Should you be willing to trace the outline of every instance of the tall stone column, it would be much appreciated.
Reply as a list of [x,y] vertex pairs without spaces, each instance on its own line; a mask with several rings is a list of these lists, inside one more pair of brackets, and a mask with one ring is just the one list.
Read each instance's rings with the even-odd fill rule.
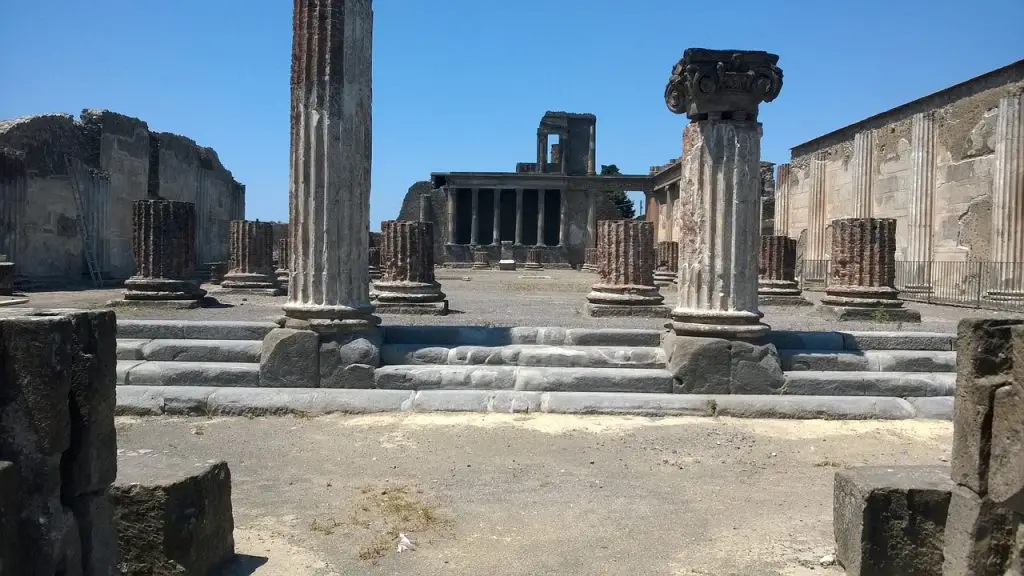
[[872,201],[873,169],[872,165],[873,147],[873,132],[869,129],[855,134],[853,146],[852,170],[853,200],[853,216],[857,218],[869,218],[872,214]]
[[278,239],[278,265],[275,271],[275,276],[279,286],[286,294],[288,290],[289,276],[289,271],[287,267],[290,265],[290,241],[288,237],[283,237]]
[[597,231],[597,197],[600,192],[591,190],[587,192],[587,247],[596,249]]
[[544,250],[536,248],[530,248],[527,252],[527,259],[524,268],[528,270],[542,270],[545,253]]
[[824,287],[827,268],[825,261],[826,247],[825,231],[826,227],[826,155],[822,150],[814,154],[810,161],[809,172],[809,195],[807,241],[804,257],[802,274],[806,285]]
[[790,218],[789,212],[790,192],[790,164],[784,163],[777,166],[777,175],[775,205],[775,229],[776,235],[783,236],[789,236]]
[[492,243],[497,246],[500,246],[501,242],[500,230],[501,216],[501,203],[500,205],[501,190],[496,188],[493,192],[493,216],[492,239]]
[[518,188],[515,190],[516,194],[516,218],[515,241],[515,245],[522,245],[523,241],[523,216],[524,218],[523,209],[523,189]]
[[558,245],[563,246],[567,244],[568,240],[568,189],[563,189],[559,191],[560,196],[559,213],[559,240]]
[[915,310],[904,308],[894,284],[895,276],[896,220],[885,218],[846,218],[832,220],[831,265],[830,279],[821,303],[822,310],[829,312],[839,320],[860,320],[920,322],[920,314]]
[[125,281],[124,299],[112,301],[111,305],[134,305],[151,303],[174,308],[197,308],[206,293],[194,281],[195,247],[195,207],[193,203],[165,200],[135,200],[133,204],[133,253],[136,264],[136,274]]
[[786,305],[806,306],[812,304],[801,296],[801,291],[795,279],[796,253],[797,243],[795,239],[779,235],[761,236],[761,243],[758,262],[759,273],[758,282],[758,291],[759,305]]
[[538,129],[537,138],[537,164],[539,173],[545,173],[547,165],[548,143],[548,136],[547,132]]
[[230,222],[229,240],[231,256],[231,264],[229,272],[224,277],[219,291],[268,295],[276,296],[281,294],[274,271],[273,263],[273,224],[268,222],[240,220]]
[[419,193],[419,220],[425,222],[432,221],[430,215],[430,203],[431,197],[430,193]]
[[611,220],[598,222],[598,280],[587,297],[587,314],[592,317],[633,316],[663,318],[668,315],[668,308],[662,305],[664,299],[654,282],[654,228],[650,222],[631,220]]
[[373,283],[372,300],[378,312],[402,314],[432,314],[443,315],[448,313],[448,303],[439,283],[435,280],[433,249],[433,225],[428,222],[386,221],[381,223],[383,239],[382,246],[382,262],[383,266],[381,279]]
[[679,246],[678,242],[670,241],[659,241],[656,245],[655,268],[654,276],[655,284],[659,286],[668,286],[677,284],[679,257]]
[[470,244],[475,246],[479,244],[479,188],[471,188],[471,235]]
[[456,244],[456,210],[457,189],[449,187],[446,187],[446,192],[448,211],[448,233],[447,244]]
[[664,96],[670,111],[687,115],[691,122],[684,131],[683,182],[694,183],[680,190],[678,205],[674,210],[674,239],[680,243],[678,304],[672,311],[672,327],[679,336],[707,336],[725,338],[757,338],[769,331],[758,308],[757,283],[760,219],[760,142],[762,129],[757,117],[760,102],[772,102],[782,89],[782,71],[776,66],[779,56],[765,52],[712,50],[689,48],[674,67]]
[[590,126],[588,160],[588,175],[592,176],[597,175],[596,154],[596,118]]
[[1018,301],[1024,299],[1024,94],[1019,92],[1001,98],[998,112],[992,200],[992,246],[993,275],[987,297],[993,300],[1007,300]]
[[537,193],[538,205],[537,230],[537,237],[536,246],[542,246],[546,245],[544,235],[545,229],[545,201],[546,189],[538,189]]
[[915,114],[912,118],[911,151],[911,201],[909,206],[907,259],[910,267],[908,281],[904,289],[908,292],[917,293],[928,293],[932,291],[931,278],[933,210],[933,203],[935,184],[935,137],[934,114],[929,112]]
[[312,327],[324,333],[358,331],[379,325],[369,298],[368,248],[371,141],[372,80],[371,65],[373,12],[371,0],[295,0],[291,84],[291,109],[290,226],[291,254],[289,299],[284,309],[290,327]]

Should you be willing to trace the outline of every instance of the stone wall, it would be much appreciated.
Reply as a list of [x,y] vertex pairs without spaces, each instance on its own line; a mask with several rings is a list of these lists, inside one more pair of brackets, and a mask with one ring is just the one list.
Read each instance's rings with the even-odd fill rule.
[[[990,203],[995,144],[995,128],[999,99],[1012,91],[1024,88],[1024,64],[1022,60],[827,134],[793,148],[788,183],[789,235],[797,239],[804,235],[813,219],[810,214],[811,197],[814,186],[811,166],[817,157],[824,167],[824,226],[833,219],[855,216],[854,159],[854,139],[857,133],[870,131],[870,167],[871,217],[897,218],[897,260],[907,260],[914,165],[912,151],[914,115],[926,114],[934,125],[933,153],[929,158],[934,185],[930,188],[933,208],[930,214],[932,260],[942,261],[987,260],[991,233]],[[928,156],[919,149],[919,157]]]
[[105,281],[118,283],[134,273],[135,265],[131,250],[131,207],[134,200],[157,196],[197,203],[199,263],[228,259],[227,221],[244,217],[244,189],[223,166],[212,149],[198,146],[194,141],[169,133],[151,133],[145,121],[104,110],[83,110],[79,120],[68,114],[47,114],[0,121],[0,204],[0,252],[18,264],[19,282],[22,286],[56,286],[80,284],[88,273],[85,261],[85,245],[75,221],[79,210],[75,195],[76,186],[81,198],[84,223],[89,232],[92,251]]

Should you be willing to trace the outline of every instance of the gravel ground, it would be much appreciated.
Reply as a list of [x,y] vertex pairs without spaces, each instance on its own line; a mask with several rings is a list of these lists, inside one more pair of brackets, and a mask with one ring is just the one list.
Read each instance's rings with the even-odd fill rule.
[[[568,270],[551,270],[534,273],[438,269],[437,277],[448,297],[453,313],[447,316],[417,316],[381,315],[384,324],[410,324],[579,327],[662,328],[667,320],[644,318],[590,318],[584,315],[585,297],[596,278],[594,274]],[[956,307],[907,303],[921,312],[922,323],[838,322],[827,317],[813,307],[764,307],[765,322],[778,330],[892,330],[954,332],[958,321],[965,317],[993,317],[1024,318],[1024,315]],[[223,304],[219,307],[180,311],[140,308],[116,308],[120,318],[176,318],[192,320],[268,320],[280,316],[285,297],[218,295],[216,285],[204,286]],[[121,296],[120,289],[28,293],[29,302],[21,306],[42,308],[59,307],[94,308]],[[816,303],[822,294],[807,292],[804,296]],[[663,289],[669,305],[676,300]]]
[[[743,575],[772,576],[841,575],[840,568],[820,566],[820,559],[833,552],[832,497],[834,472],[847,466],[948,463],[952,424],[937,422],[869,422],[738,420],[723,418],[680,418],[578,417],[559,415],[391,414],[371,416],[244,418],[117,418],[119,451],[156,457],[163,453],[204,461],[226,459],[231,469],[237,553],[242,554],[230,576],[328,576],[346,574],[489,575]],[[406,534],[417,550],[397,554],[398,533]]]

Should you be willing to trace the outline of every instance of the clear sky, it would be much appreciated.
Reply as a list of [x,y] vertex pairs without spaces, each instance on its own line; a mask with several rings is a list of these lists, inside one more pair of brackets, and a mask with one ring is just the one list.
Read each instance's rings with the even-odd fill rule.
[[[784,163],[793,145],[1024,57],[1024,0],[708,0],[376,0],[375,5],[371,223],[395,217],[407,187],[435,171],[512,171],[516,162],[535,160],[535,129],[545,109],[595,113],[598,118],[598,164],[617,164],[625,173],[640,173],[679,155],[684,117],[670,114],[662,99],[669,72],[686,47],[769,50],[780,55],[785,77],[780,97],[760,109],[764,129],[762,159]],[[225,165],[247,186],[247,218],[287,220],[288,132],[292,0],[0,0],[0,118],[48,112],[78,113],[82,108],[106,108],[146,120],[152,129],[183,134],[216,149]]]

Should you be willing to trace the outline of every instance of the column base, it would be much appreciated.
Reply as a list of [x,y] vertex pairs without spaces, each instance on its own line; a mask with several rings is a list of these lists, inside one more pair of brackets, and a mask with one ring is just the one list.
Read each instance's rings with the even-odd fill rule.
[[589,264],[583,264],[581,268],[581,270],[586,272],[593,273],[597,273],[598,269],[597,265]]
[[374,266],[370,266],[368,270],[370,279],[375,280],[381,278],[381,272],[379,267]]
[[432,315],[443,316],[449,314],[449,304],[447,299],[436,302],[423,303],[419,302],[386,302],[374,301],[375,308],[378,313],[385,314],[412,315]]
[[543,270],[544,266],[540,263],[530,262],[526,262],[523,267],[526,270]]
[[655,271],[654,274],[655,285],[663,287],[678,284],[678,274],[670,271]]
[[445,300],[446,296],[441,290],[439,282],[433,282],[379,281],[374,283],[370,295],[373,304],[398,303],[433,303]]
[[[184,310],[200,308],[204,306],[204,300],[136,300],[120,299],[107,301],[104,306],[109,308],[128,307],[133,307],[166,310]],[[211,298],[211,302],[216,302]]]
[[989,290],[985,295],[985,299],[997,302],[1001,302],[1024,303],[1024,291],[1018,290]]
[[217,293],[246,294],[277,296],[283,295],[277,283],[276,277],[270,274],[244,273],[228,273],[224,278]]
[[585,309],[587,316],[596,318],[605,317],[633,317],[656,318],[667,318],[669,315],[669,307],[661,305],[634,305],[612,304],[600,304],[588,302]]
[[619,285],[595,284],[587,297],[588,302],[592,304],[622,306],[661,306],[665,300],[656,286],[634,285]]
[[931,294],[934,290],[933,286],[929,285],[922,284],[920,285],[908,285],[903,287],[902,292],[916,295],[921,296],[926,296]]
[[763,337],[771,328],[760,321],[763,316],[761,312],[739,311],[724,311],[682,308],[676,308],[671,311],[672,322],[670,326],[677,336],[689,336],[712,337],[728,339],[755,339]]
[[863,320],[882,322],[921,322],[919,311],[903,307],[905,303],[897,298],[899,291],[890,287],[835,287],[827,290],[827,295],[821,299],[820,310],[840,321]]
[[284,269],[277,269],[275,273],[277,284],[284,294],[287,294],[289,286],[290,280],[290,275],[288,270]]
[[124,282],[125,287],[124,300],[135,302],[164,302],[171,301],[184,302],[193,301],[197,303],[206,295],[206,291],[202,289],[195,283],[191,281],[154,278],[131,277]]
[[795,281],[777,280],[760,280],[758,284],[758,305],[806,306],[814,305],[802,296],[802,292]]
[[906,322],[917,323],[921,322],[920,312],[914,309],[899,307],[865,306],[838,306],[824,303],[818,306],[821,311],[839,321],[864,321],[887,322]]
[[350,332],[356,332],[375,328],[381,323],[380,318],[374,315],[374,306],[370,305],[352,307],[341,305],[321,305],[292,302],[288,302],[282,308],[286,316],[278,323],[283,327],[304,330],[312,330],[322,334],[328,334]]

